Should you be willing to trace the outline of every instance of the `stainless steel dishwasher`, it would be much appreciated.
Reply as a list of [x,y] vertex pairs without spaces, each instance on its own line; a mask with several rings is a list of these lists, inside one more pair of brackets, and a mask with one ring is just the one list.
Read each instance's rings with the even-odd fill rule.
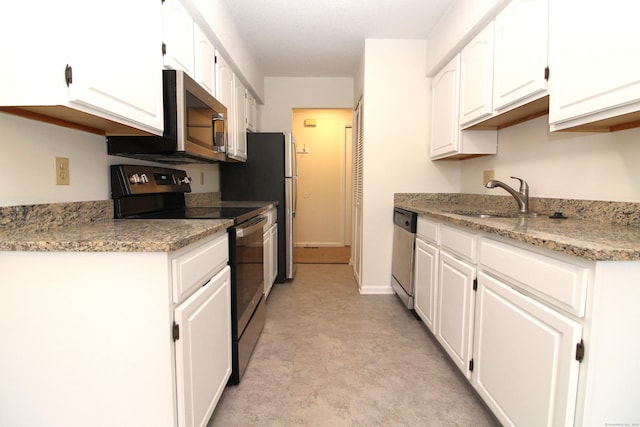
[[416,234],[417,214],[395,207],[393,219],[394,223],[393,238],[392,271],[391,284],[393,289],[408,309],[414,309],[413,265]]

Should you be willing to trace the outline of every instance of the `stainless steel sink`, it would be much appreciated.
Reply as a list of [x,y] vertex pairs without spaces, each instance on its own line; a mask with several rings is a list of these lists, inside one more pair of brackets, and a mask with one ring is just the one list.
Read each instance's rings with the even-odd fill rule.
[[449,211],[447,212],[449,213],[457,215],[473,217],[480,218],[519,218],[536,217],[538,213],[504,212],[478,211],[457,210]]

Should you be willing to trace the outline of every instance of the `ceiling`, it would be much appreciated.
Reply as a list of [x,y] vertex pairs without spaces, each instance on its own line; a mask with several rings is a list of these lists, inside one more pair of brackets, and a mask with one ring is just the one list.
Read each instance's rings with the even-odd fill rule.
[[425,39],[431,29],[453,0],[223,0],[237,24],[240,33],[265,76],[332,77],[350,77],[354,76],[363,51],[365,38],[394,38]]

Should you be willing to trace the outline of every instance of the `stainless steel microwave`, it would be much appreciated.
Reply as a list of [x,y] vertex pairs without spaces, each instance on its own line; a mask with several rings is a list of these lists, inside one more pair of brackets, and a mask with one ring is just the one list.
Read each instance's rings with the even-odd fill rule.
[[227,143],[227,108],[184,72],[173,70],[163,70],[164,131],[162,136],[107,136],[108,154],[172,164],[203,163],[226,161]]

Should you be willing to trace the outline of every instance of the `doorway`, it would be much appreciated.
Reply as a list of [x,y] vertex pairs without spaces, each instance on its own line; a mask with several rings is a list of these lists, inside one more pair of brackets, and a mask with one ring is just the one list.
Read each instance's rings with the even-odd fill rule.
[[297,144],[298,174],[298,198],[295,224],[294,263],[348,263],[350,256],[351,228],[351,192],[352,130],[353,113],[351,109],[292,109],[292,130]]

